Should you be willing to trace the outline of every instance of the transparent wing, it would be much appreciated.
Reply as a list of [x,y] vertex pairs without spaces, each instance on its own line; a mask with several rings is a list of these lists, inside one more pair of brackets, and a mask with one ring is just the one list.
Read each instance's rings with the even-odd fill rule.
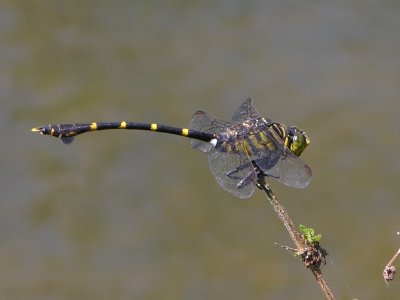
[[263,170],[264,174],[268,176],[272,177],[278,181],[286,185],[297,188],[305,188],[310,183],[312,176],[312,172],[310,167],[301,159],[295,155],[290,152],[286,155],[281,155],[281,157],[273,167],[268,170]]
[[[209,152],[208,156],[209,160],[210,168],[218,184],[225,190],[240,198],[248,198],[254,193],[255,187],[254,183],[256,175],[254,168],[244,155],[228,151],[224,151],[221,149],[215,149],[210,143],[194,140],[191,141],[192,148],[200,150],[204,152]],[[216,119],[215,117],[203,111],[198,111],[193,116],[189,124],[189,129],[216,134],[225,131],[232,123]]]
[[286,185],[297,188],[304,188],[310,183],[312,175],[310,167],[301,159],[290,151],[284,144],[283,140],[278,137],[274,134],[265,126],[260,126],[254,134],[255,135],[259,135],[261,130],[265,138],[261,140],[258,145],[252,147],[251,152],[250,160],[254,162],[261,171],[266,175],[273,178]]
[[[231,123],[216,119],[215,117],[206,112],[202,111],[197,111],[193,116],[188,126],[189,129],[209,133],[217,133],[222,131],[232,124]],[[214,147],[209,143],[200,141],[192,139],[191,141],[191,145],[193,149],[197,149],[204,152],[210,152]]]
[[248,120],[252,118],[256,118],[260,116],[259,115],[252,103],[252,100],[253,99],[249,98],[243,102],[241,106],[237,109],[232,118],[232,122],[235,123],[240,123]]
[[222,152],[215,149],[209,154],[209,160],[210,168],[219,185],[227,191],[240,198],[249,198],[254,193],[256,176],[254,168],[250,162],[246,158],[241,155],[233,153]]

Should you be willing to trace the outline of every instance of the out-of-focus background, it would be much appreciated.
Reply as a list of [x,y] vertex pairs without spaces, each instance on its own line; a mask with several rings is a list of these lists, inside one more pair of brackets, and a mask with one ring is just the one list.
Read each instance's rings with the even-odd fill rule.
[[5,299],[324,299],[313,277],[298,260],[273,243],[292,245],[285,230],[260,191],[247,201],[235,198],[218,186],[209,169],[206,155],[192,150],[188,139],[146,132],[112,131],[83,135],[67,146],[53,138],[30,133],[31,127],[52,123],[96,121],[149,121],[186,127],[195,110],[205,110],[222,119],[229,119],[241,102],[251,95],[261,115],[306,130],[312,142],[303,157],[313,169],[314,179],[308,188],[300,191],[271,181],[272,187],[296,223],[312,226],[323,235],[322,244],[330,254],[327,266],[322,269],[338,299],[393,299],[400,291],[398,280],[388,287],[381,276],[384,265],[400,245],[400,238],[395,234],[400,228],[400,119],[400,5],[398,1],[342,1],[318,3],[313,1],[3,1],[0,5],[0,91],[1,95],[0,242],[0,298]]

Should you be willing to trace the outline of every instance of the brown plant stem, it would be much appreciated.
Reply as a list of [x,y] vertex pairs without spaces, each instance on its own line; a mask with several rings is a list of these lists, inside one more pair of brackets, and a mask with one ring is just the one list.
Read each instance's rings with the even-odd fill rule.
[[[278,200],[266,182],[264,174],[258,174],[258,187],[266,193],[270,202],[270,203],[280,219],[283,223],[291,238],[295,244],[297,249],[297,253],[303,253],[310,245],[304,238],[302,234],[297,230],[294,224],[288,214],[285,208]],[[309,267],[312,272],[326,298],[330,300],[334,300],[335,298],[326,281],[319,266],[317,265],[313,265]]]

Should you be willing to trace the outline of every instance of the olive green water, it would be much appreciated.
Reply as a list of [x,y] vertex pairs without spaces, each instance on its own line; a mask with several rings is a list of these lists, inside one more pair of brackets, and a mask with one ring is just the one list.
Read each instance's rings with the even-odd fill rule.
[[381,276],[384,265],[399,246],[400,212],[400,118],[400,4],[396,1],[341,1],[330,3],[275,1],[217,1],[6,1],[0,3],[1,168],[0,249],[0,299],[324,299],[313,278],[296,259],[273,243],[292,244],[261,191],[247,201],[236,199],[219,187],[213,178],[205,154],[191,150],[189,141],[183,138],[146,132],[112,131],[82,135],[68,147],[54,138],[37,136],[29,131],[31,127],[52,123],[125,120],[157,122],[186,127],[193,112],[201,108],[222,119],[228,119],[244,99],[251,96],[261,114],[273,120],[304,128],[312,141],[303,156],[313,169],[314,179],[307,189],[297,190],[271,182],[272,187],[296,223],[310,225],[323,235],[322,244],[330,254],[328,264],[323,270],[338,299],[395,299],[400,293],[398,281],[387,287]]

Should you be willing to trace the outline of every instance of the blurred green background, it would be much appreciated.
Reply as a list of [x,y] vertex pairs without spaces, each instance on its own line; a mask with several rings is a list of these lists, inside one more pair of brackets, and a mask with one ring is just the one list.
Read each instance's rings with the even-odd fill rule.
[[305,1],[1,1],[0,6],[1,165],[0,238],[0,299],[324,299],[313,277],[298,260],[273,243],[293,244],[262,193],[258,192],[248,201],[236,199],[217,185],[209,169],[206,155],[191,150],[189,141],[183,138],[146,132],[112,131],[83,135],[68,147],[56,139],[31,134],[30,127],[53,123],[96,121],[145,121],[186,126],[195,110],[205,110],[222,119],[229,119],[241,102],[251,95],[261,115],[306,130],[312,142],[303,157],[313,169],[314,177],[308,189],[296,190],[271,181],[272,187],[296,223],[312,226],[323,235],[322,244],[330,254],[328,264],[323,270],[338,299],[392,299],[400,293],[399,280],[387,287],[381,274],[386,263],[399,246],[400,179],[400,98],[400,3],[396,1],[343,1],[327,2]]

